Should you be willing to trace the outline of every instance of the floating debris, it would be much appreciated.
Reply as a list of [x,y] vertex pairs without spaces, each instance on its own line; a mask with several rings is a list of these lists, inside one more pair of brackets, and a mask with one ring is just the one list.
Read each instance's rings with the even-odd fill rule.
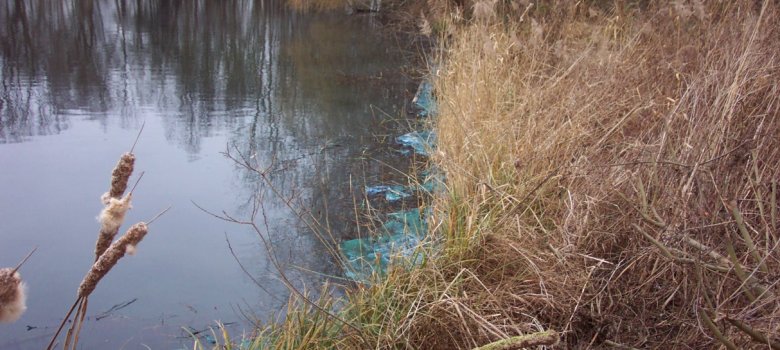
[[437,114],[437,107],[435,101],[433,97],[433,87],[429,80],[423,80],[420,84],[414,98],[413,98],[412,102],[414,106],[417,110],[417,115],[421,117],[426,117]]
[[443,191],[445,188],[445,177],[443,173],[434,167],[426,170],[421,173],[423,180],[422,184],[418,186],[421,192],[423,191],[429,194],[434,194]]
[[396,137],[396,142],[402,146],[401,153],[407,156],[413,153],[423,156],[429,156],[431,150],[435,148],[436,138],[435,133],[431,131],[413,131],[406,134]]
[[367,281],[375,274],[384,275],[390,263],[408,264],[412,266],[422,263],[422,255],[417,253],[417,249],[420,243],[425,237],[427,230],[427,225],[424,216],[430,215],[430,210],[421,211],[416,208],[410,210],[397,212],[388,214],[388,220],[380,227],[380,236],[348,240],[341,243],[340,247],[347,261],[345,274],[349,278],[360,281]]
[[385,199],[389,202],[394,202],[411,197],[412,195],[412,190],[408,186],[398,185],[378,185],[374,186],[366,186],[365,191],[368,196],[376,196],[384,194]]
[[105,318],[112,316],[115,312],[127,307],[134,303],[139,299],[137,298],[132,298],[134,299],[117,304],[113,305],[110,309],[99,314],[95,316],[95,321],[99,321]]
[[[418,250],[425,238],[428,230],[427,218],[431,216],[430,208],[423,210],[417,208],[409,210],[387,214],[388,219],[382,225],[375,236],[342,241],[339,248],[346,259],[345,276],[357,281],[370,282],[373,276],[384,276],[391,264],[407,268],[422,264],[424,255]],[[431,194],[443,191],[445,186],[443,173],[434,168],[421,172],[422,180],[420,184],[407,186],[397,185],[387,185],[365,186],[367,196],[384,195],[388,202],[398,201],[420,192]],[[396,137],[395,141],[401,145],[400,153],[406,156],[414,154],[426,157],[430,156],[430,152],[435,148],[436,136],[433,131],[424,130],[410,132]],[[433,86],[429,80],[424,80],[420,84],[412,102],[419,117],[426,117],[436,114],[436,106],[433,94]]]

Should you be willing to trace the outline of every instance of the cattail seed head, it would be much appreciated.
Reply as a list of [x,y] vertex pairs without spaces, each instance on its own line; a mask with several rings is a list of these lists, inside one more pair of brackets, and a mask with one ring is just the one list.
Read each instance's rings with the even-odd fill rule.
[[127,185],[134,168],[135,156],[131,153],[124,153],[121,157],[115,168],[112,170],[111,185],[110,190],[101,197],[104,204],[108,205],[111,198],[120,198],[124,193],[127,188]]
[[21,279],[20,274],[11,268],[4,268],[0,270],[0,323],[8,323],[16,321],[26,310],[26,287]]
[[124,220],[127,211],[132,207],[131,202],[132,194],[127,194],[121,199],[109,198],[109,202],[101,212],[98,218],[101,224],[100,233],[96,242],[95,253],[96,261],[110,245],[116,235]]
[[127,212],[131,207],[131,196],[133,195],[129,194],[120,199],[110,198],[106,207],[101,212],[98,218],[101,224],[101,233],[105,232],[109,233],[112,232],[115,234],[124,221],[124,218]]
[[127,247],[131,246],[135,247],[141,241],[148,231],[147,225],[143,222],[139,222],[129,228],[127,232],[118,240],[111,245],[96,261],[89,272],[82,281],[77,292],[79,297],[88,297],[100,281],[127,252]]

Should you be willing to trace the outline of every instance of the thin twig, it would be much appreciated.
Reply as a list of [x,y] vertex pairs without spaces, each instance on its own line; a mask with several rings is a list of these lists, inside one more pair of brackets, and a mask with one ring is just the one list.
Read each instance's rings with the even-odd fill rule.
[[145,173],[145,171],[142,171],[131,189],[129,193],[129,194],[133,194],[134,192],[134,191],[141,180]]
[[229,250],[234,259],[238,264],[244,273],[252,280],[254,284],[273,298],[278,301],[284,303],[285,301],[275,295],[265,288],[245,267],[241,262],[235,253],[230,242],[228,238],[227,233],[225,233],[225,239]]
[[173,207],[171,206],[168,207],[156,215],[150,220],[146,223],[148,227],[148,225],[149,225],[164,214]]
[[130,153],[133,153],[135,147],[140,137],[145,125],[145,121],[144,121],[141,126],[141,127],[133,144],[131,148]]

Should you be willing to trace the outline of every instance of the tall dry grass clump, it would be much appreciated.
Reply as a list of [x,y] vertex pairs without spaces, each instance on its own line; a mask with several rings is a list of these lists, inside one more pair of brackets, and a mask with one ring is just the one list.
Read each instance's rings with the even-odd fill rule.
[[775,2],[663,2],[638,5],[618,1],[615,6],[592,2],[550,2],[531,7],[519,5],[497,25],[482,21],[464,27],[454,36],[435,79],[440,113],[436,126],[439,141],[436,162],[446,173],[450,195],[438,201],[442,231],[449,239],[449,269],[443,269],[441,284],[454,286],[447,291],[448,301],[425,300],[408,333],[410,342],[444,348],[467,348],[520,332],[547,329],[559,330],[569,347],[630,346],[640,348],[739,348],[780,343],[778,272],[780,267],[777,182],[780,178],[780,59],[780,6]]

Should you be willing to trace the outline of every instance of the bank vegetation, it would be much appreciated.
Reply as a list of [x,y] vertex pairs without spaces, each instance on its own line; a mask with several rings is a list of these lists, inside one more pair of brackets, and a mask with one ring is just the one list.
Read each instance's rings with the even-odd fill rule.
[[[439,114],[431,121],[439,139],[431,161],[446,174],[447,190],[433,199],[434,215],[430,234],[439,244],[422,266],[413,270],[396,269],[376,283],[351,286],[336,319],[299,300],[292,300],[286,319],[261,331],[256,347],[283,349],[338,348],[471,349],[515,336],[552,330],[561,336],[560,348],[675,348],[780,349],[780,272],[778,194],[780,175],[780,5],[774,1],[547,1],[536,4],[526,1],[428,1],[382,4],[405,13],[403,27],[437,39],[440,47],[430,58]],[[324,296],[319,302],[327,310],[335,301]]]

